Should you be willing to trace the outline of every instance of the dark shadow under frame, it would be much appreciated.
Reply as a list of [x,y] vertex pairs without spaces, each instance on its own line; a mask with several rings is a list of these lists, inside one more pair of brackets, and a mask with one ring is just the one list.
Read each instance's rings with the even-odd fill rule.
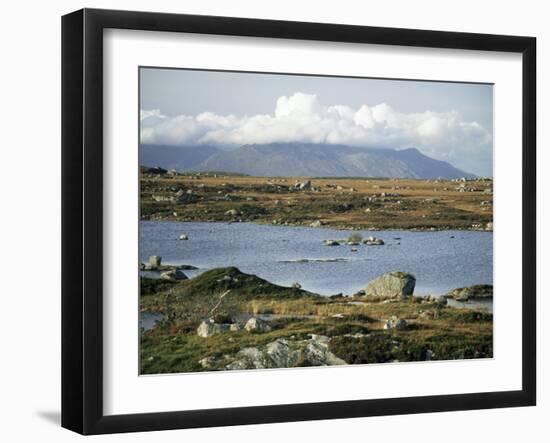
[[[84,9],[62,17],[62,426],[83,434],[93,434],[281,422],[524,406],[536,405],[536,42],[536,38],[462,33],[219,17]],[[513,391],[281,405],[105,416],[103,412],[103,346],[102,342],[103,190],[103,124],[103,30],[107,28],[159,31],[374,44],[510,52],[522,54],[523,77],[522,118],[522,193],[523,197],[522,220],[522,390]]]

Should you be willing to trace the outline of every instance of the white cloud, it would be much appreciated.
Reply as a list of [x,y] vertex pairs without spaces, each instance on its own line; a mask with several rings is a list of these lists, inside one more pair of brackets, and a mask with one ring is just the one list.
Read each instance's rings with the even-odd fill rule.
[[363,105],[357,109],[342,105],[327,106],[321,103],[316,95],[297,92],[292,95],[279,97],[273,114],[248,116],[218,115],[211,112],[205,112],[195,116],[182,115],[171,117],[163,115],[160,110],[141,110],[141,143],[178,145],[201,144],[212,144],[221,146],[277,142],[305,142],[356,145],[354,146],[399,148],[416,147],[426,154],[436,158],[449,161],[459,167],[475,170],[474,157],[486,163],[491,161],[492,135],[478,123],[464,121],[456,111],[440,112],[427,111],[418,113],[402,113],[383,103],[373,106]]

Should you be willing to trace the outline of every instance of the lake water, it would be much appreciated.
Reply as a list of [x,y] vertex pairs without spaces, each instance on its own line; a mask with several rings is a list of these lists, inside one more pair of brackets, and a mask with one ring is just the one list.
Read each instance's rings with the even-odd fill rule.
[[[363,288],[371,280],[384,273],[398,270],[415,274],[416,281],[415,295],[442,295],[455,288],[479,284],[493,284],[493,232],[459,231],[412,232],[408,231],[353,231],[365,237],[372,235],[385,240],[385,246],[356,246],[357,253],[348,245],[324,246],[323,239],[345,239],[353,232],[320,228],[274,226],[249,223],[209,223],[140,221],[140,261],[146,261],[150,255],[160,255],[164,264],[185,264],[197,266],[199,270],[182,272],[191,277],[212,268],[234,266],[246,273],[254,274],[276,284],[288,286],[298,281],[304,289],[324,295],[332,295],[337,293],[352,294]],[[182,241],[178,238],[183,232],[189,236],[189,240]]]
[[139,321],[139,326],[140,330],[147,331],[153,329],[157,322],[163,319],[164,315],[162,313],[152,312],[148,312],[144,311],[140,312]]

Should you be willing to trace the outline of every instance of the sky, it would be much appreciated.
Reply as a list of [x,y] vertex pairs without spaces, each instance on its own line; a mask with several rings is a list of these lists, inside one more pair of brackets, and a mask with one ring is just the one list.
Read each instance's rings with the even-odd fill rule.
[[442,82],[310,76],[173,69],[140,68],[140,120],[141,142],[164,145],[188,145],[207,144],[225,148],[251,143],[289,142],[293,141],[400,149],[415,147],[428,156],[449,162],[460,169],[482,176],[492,176],[493,85]]

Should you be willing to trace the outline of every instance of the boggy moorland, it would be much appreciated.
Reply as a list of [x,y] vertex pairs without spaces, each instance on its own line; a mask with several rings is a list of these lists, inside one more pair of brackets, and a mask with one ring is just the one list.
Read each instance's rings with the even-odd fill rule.
[[443,230],[459,229],[492,230],[492,219],[493,183],[491,179],[456,179],[452,180],[335,178],[279,177],[271,178],[219,173],[192,173],[180,174],[156,168],[142,168],[140,183],[141,200],[140,207],[142,220],[215,221],[239,222],[250,221],[261,223],[295,225],[349,229],[398,229]]
[[[451,300],[492,299],[491,285],[458,288],[446,294],[416,296],[416,277],[395,263],[395,271],[364,282],[364,288],[353,294],[339,294],[328,297],[305,290],[298,281],[288,286],[273,283],[231,266],[208,269],[191,278],[187,275],[193,264],[173,266],[162,262],[160,257],[151,257],[141,267],[150,274],[141,277],[140,309],[142,313],[157,313],[162,318],[154,326],[140,332],[140,373],[146,374],[245,369],[252,369],[480,358],[492,357],[493,330],[492,313],[478,309],[464,309],[449,305]],[[422,231],[459,230],[492,231],[492,180],[447,180],[280,178],[252,177],[219,173],[181,174],[143,168],[141,176],[141,216],[143,220],[210,222],[252,222],[264,224],[357,230],[405,229]],[[373,232],[371,238],[360,238],[344,232],[339,247],[387,248]],[[189,241],[183,231],[180,238],[172,241]]]

